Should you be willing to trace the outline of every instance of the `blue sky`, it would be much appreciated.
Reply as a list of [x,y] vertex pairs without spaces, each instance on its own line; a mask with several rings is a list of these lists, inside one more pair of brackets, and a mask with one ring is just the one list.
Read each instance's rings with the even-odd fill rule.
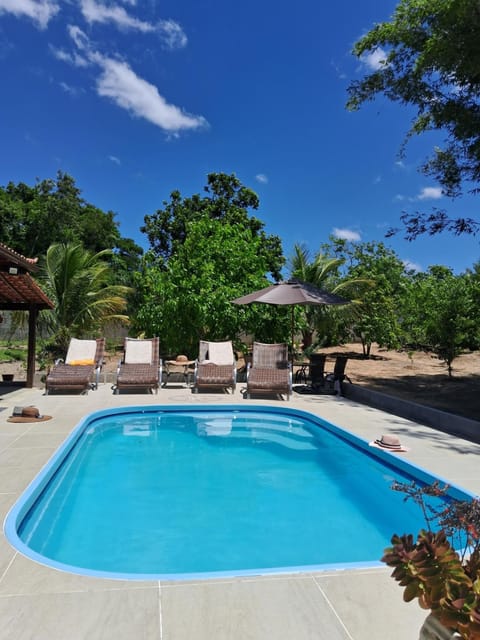
[[176,188],[186,197],[203,190],[208,172],[233,173],[260,196],[260,208],[255,214],[265,223],[267,232],[280,235],[287,257],[295,243],[305,243],[313,253],[331,234],[360,241],[382,241],[395,250],[401,259],[421,270],[433,264],[445,264],[461,273],[478,259],[478,240],[471,237],[457,238],[448,234],[409,243],[400,236],[385,240],[386,228],[398,225],[401,213],[437,206],[476,217],[473,197],[454,202],[443,197],[437,184],[421,175],[416,169],[438,139],[433,136],[414,140],[407,148],[407,156],[400,161],[398,152],[413,113],[381,99],[352,114],[345,110],[348,83],[364,74],[375,58],[360,62],[351,55],[352,44],[375,23],[390,18],[395,2],[371,0],[329,3],[301,0],[295,3],[249,0],[237,4],[218,0],[163,0],[0,0],[1,138],[0,185],[21,181],[33,185],[37,179],[54,178],[59,169],[72,175],[87,202],[116,213],[121,233],[147,248],[146,238],[139,231],[145,215],[155,212]]

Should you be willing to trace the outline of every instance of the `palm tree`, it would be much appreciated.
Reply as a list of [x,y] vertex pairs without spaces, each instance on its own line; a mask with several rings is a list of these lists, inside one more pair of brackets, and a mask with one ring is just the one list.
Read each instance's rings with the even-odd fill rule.
[[107,321],[116,320],[127,323],[129,317],[123,314],[127,305],[126,296],[133,291],[129,287],[112,284],[113,274],[110,265],[104,258],[112,254],[110,250],[104,250],[94,254],[85,249],[82,244],[53,244],[49,248],[41,265],[39,282],[48,296],[55,304],[54,309],[43,313],[43,320],[48,325],[51,341],[64,352],[67,348],[71,337],[81,338],[97,334],[104,326]]
[[344,258],[333,258],[319,252],[312,258],[310,253],[304,245],[296,244],[294,248],[294,254],[290,261],[291,276],[300,280],[314,285],[320,289],[349,298],[353,304],[339,307],[323,306],[305,306],[300,308],[299,312],[303,316],[300,324],[304,351],[312,346],[315,331],[327,337],[331,330],[332,321],[339,314],[343,316],[354,313],[357,306],[361,303],[358,297],[365,288],[372,286],[373,282],[364,278],[340,279],[339,271],[344,262]]

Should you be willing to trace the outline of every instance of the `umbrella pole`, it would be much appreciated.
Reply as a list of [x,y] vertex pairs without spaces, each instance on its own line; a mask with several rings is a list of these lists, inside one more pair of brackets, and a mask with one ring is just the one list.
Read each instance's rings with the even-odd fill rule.
[[291,308],[291,351],[292,365],[292,369],[293,371],[294,353],[294,305],[292,305]]

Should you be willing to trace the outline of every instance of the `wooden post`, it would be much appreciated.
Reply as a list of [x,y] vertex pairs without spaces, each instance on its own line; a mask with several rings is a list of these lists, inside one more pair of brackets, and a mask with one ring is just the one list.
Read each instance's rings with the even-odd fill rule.
[[35,373],[35,360],[36,338],[36,326],[38,311],[36,307],[30,307],[29,314],[29,327],[28,340],[27,363],[27,372],[26,387],[31,389],[34,385]]

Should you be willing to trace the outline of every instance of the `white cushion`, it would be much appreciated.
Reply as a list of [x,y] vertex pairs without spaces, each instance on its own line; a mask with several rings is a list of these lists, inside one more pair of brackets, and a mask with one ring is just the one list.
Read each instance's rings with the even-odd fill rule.
[[90,361],[95,362],[95,357],[97,348],[97,344],[96,340],[85,340],[72,338],[68,349],[65,362],[69,364],[80,361]]
[[125,364],[152,364],[152,340],[130,339],[129,337],[126,341],[125,356]]
[[218,365],[228,365],[234,363],[234,356],[233,354],[232,343],[229,341],[225,342],[208,342],[208,357],[209,361],[214,363]]

